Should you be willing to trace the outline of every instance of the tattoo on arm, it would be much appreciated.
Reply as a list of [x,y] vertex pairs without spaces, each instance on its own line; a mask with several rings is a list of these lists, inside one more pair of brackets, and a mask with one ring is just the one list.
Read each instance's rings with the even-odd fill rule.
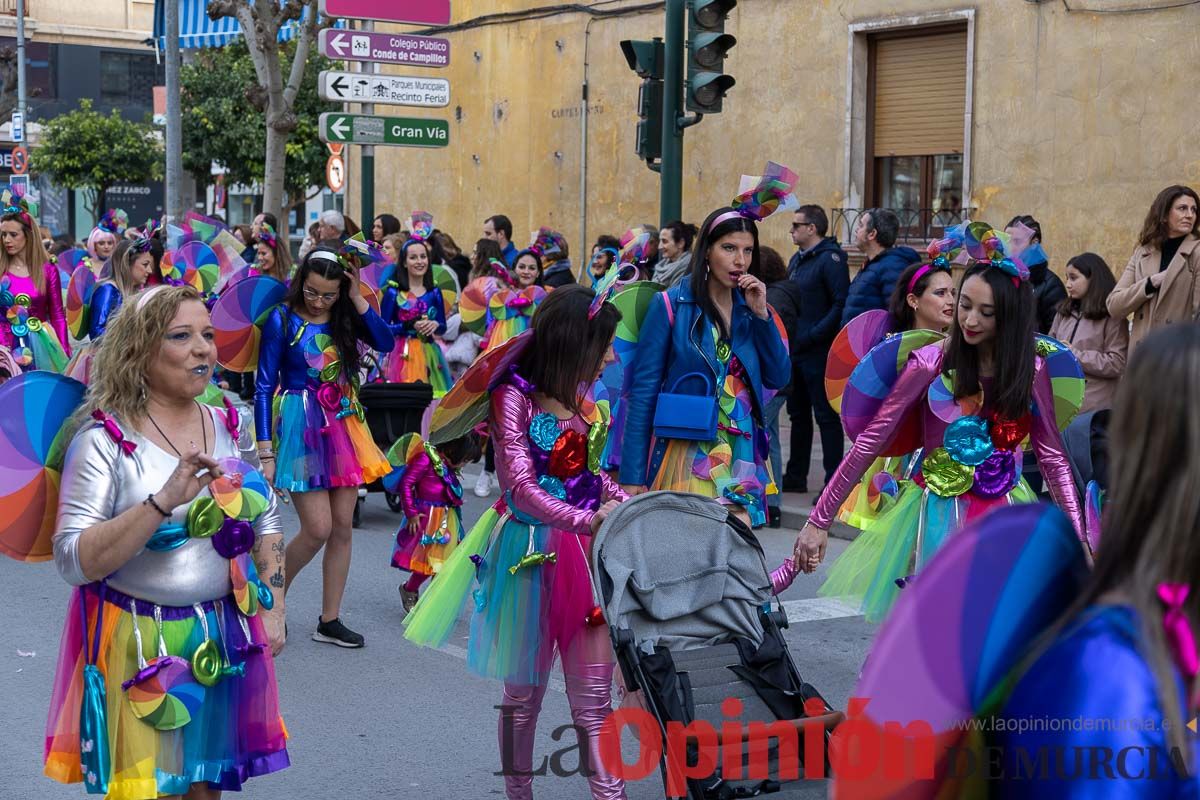
[[286,553],[286,545],[281,535],[276,535],[270,545],[270,554],[262,553],[263,558],[261,563],[255,563],[261,575],[268,575],[267,581],[274,589],[283,589],[285,585],[284,568]]

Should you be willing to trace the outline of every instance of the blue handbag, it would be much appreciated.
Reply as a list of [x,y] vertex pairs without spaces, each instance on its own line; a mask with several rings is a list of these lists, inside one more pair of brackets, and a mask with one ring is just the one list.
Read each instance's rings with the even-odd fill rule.
[[[661,392],[658,397],[653,422],[655,436],[660,439],[677,439],[693,441],[711,441],[716,438],[718,419],[718,405],[711,376],[701,372],[691,372],[679,377],[668,391]],[[680,383],[694,377],[704,382],[705,393],[701,395],[677,393]]]

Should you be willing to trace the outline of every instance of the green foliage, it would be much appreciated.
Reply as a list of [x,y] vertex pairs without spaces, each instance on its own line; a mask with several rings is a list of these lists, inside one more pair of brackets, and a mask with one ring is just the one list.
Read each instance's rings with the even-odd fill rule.
[[[181,70],[184,166],[202,185],[212,182],[211,167],[213,161],[227,170],[226,185],[261,183],[265,176],[264,154],[266,149],[265,113],[257,110],[247,97],[261,91],[247,45],[242,38],[224,47],[198,51],[195,60]],[[294,105],[297,124],[286,145],[285,191],[292,202],[302,199],[308,187],[323,184],[327,151],[318,138],[318,117],[321,112],[338,110],[339,106],[319,100],[317,93],[317,77],[320,70],[334,68],[332,63],[312,49]],[[295,53],[295,42],[281,45],[280,60],[285,82]]]
[[164,177],[164,149],[157,130],[150,122],[136,122],[124,119],[115,108],[108,116],[93,110],[91,99],[82,99],[78,109],[51,119],[43,124],[39,144],[30,153],[30,167],[33,172],[49,174],[57,186],[85,191],[88,209],[98,216],[103,210],[104,193],[110,186],[120,183],[143,184]]

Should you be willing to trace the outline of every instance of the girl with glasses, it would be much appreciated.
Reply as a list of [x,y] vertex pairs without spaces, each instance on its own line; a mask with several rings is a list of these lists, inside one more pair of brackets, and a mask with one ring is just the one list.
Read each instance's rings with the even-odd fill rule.
[[347,628],[338,618],[351,558],[352,517],[357,498],[357,487],[386,475],[392,469],[364,423],[357,395],[360,377],[360,346],[387,353],[395,346],[390,331],[361,294],[358,268],[327,247],[318,247],[305,257],[282,303],[273,310],[263,327],[256,379],[255,420],[258,449],[264,473],[278,490],[290,492],[302,527],[286,548],[288,584],[324,546],[322,611],[313,640],[350,648],[363,647],[363,636]]

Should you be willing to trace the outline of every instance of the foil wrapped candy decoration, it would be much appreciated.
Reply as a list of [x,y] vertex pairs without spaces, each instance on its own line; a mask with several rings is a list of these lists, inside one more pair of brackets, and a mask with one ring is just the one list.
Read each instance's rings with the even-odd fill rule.
[[608,427],[603,421],[596,421],[590,425],[587,435],[587,469],[594,473],[599,473],[601,458],[608,439]]
[[522,557],[516,564],[509,568],[509,574],[514,575],[521,570],[530,567],[556,563],[557,559],[556,553],[534,552]]
[[554,477],[564,480],[582,472],[586,465],[588,457],[587,443],[584,435],[574,430],[567,430],[561,432],[550,451],[550,455],[547,466],[547,472]]
[[993,414],[988,422],[992,441],[996,448],[1002,450],[1014,450],[1030,435],[1031,414],[1026,413],[1021,418],[1014,420],[1006,418]]
[[566,488],[562,481],[558,478],[552,475],[544,475],[538,478],[538,484],[546,493],[559,500],[566,500]]
[[342,393],[339,387],[331,383],[322,383],[316,390],[317,399],[322,408],[329,412],[336,412],[341,408]]
[[207,538],[215,536],[222,528],[228,519],[213,498],[208,496],[203,496],[195,499],[188,509],[186,520],[186,525],[189,536],[193,538]]
[[925,455],[920,469],[926,487],[935,494],[941,497],[957,497],[969,491],[974,483],[975,468],[954,460],[945,448],[936,448]]
[[995,449],[982,463],[975,467],[973,493],[984,498],[993,499],[1005,496],[1015,487],[1019,479],[1020,469],[1020,461],[1017,450]]
[[982,463],[992,454],[994,447],[989,431],[987,421],[978,416],[968,415],[959,418],[948,425],[944,433],[943,446],[952,458],[959,463],[974,467]]
[[202,627],[204,640],[193,654],[190,660],[193,675],[200,684],[206,687],[211,687],[217,684],[222,676],[223,658],[215,643],[211,638],[206,614],[200,604],[194,604],[193,608]]
[[255,532],[252,526],[248,521],[225,517],[219,529],[212,539],[213,546],[222,557],[231,559],[250,551],[255,541]]
[[529,431],[531,440],[537,447],[545,452],[551,452],[562,433],[557,420],[551,413],[540,413],[531,420]]

